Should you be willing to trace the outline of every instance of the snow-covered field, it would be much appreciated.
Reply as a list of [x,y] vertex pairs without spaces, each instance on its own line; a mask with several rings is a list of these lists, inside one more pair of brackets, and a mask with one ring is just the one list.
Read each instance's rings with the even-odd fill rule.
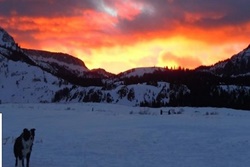
[[[81,103],[73,104],[0,104],[0,110],[3,114],[3,167],[14,167],[13,143],[15,137],[19,136],[24,128],[36,128],[36,136],[30,163],[30,167],[246,167],[250,165],[250,112],[228,109],[206,108],[163,108],[159,109],[131,107],[107,104]],[[181,111],[183,114],[174,114],[168,115],[168,113],[160,114],[161,109],[164,111]]]

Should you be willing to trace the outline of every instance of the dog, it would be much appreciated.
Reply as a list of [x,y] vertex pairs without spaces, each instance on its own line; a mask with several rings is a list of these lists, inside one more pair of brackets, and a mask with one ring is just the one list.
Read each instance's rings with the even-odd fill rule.
[[20,136],[16,138],[14,145],[14,154],[16,159],[15,164],[16,167],[21,165],[22,162],[22,167],[24,167],[24,160],[26,157],[26,167],[29,167],[30,158],[32,150],[35,134],[35,130],[34,128],[29,130],[26,128],[25,128]]

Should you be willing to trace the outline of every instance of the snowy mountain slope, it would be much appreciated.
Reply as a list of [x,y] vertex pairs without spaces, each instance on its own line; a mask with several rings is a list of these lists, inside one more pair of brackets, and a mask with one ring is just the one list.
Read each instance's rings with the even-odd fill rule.
[[28,55],[40,66],[51,71],[52,73],[56,73],[58,70],[57,66],[61,66],[67,70],[71,70],[74,75],[82,76],[85,73],[83,72],[89,71],[89,70],[82,61],[74,57],[67,54],[62,53],[58,53],[45,51],[34,50],[28,49],[23,49],[24,53],[25,53]]
[[68,88],[60,90],[56,93],[54,101],[57,102],[99,102],[106,103],[119,104],[131,106],[148,106],[148,105],[157,107],[167,105],[169,102],[171,97],[175,97],[180,95],[185,95],[190,93],[190,91],[185,85],[181,85],[177,88],[174,89],[170,87],[170,84],[165,82],[158,82],[157,85],[149,85],[145,83],[141,84],[123,85],[118,85],[111,89],[103,89],[103,87],[75,87],[69,90]]
[[0,27],[0,54],[5,57],[14,61],[21,61],[25,62],[29,64],[35,65],[35,61],[34,63],[28,56],[24,54],[22,50],[14,40],[5,30]]
[[[70,88],[74,86],[67,81],[74,81],[81,80],[88,83],[90,81],[78,76],[83,73],[88,72],[92,74],[86,74],[91,77],[100,77],[106,71],[96,70],[92,72],[88,70],[82,61],[65,54],[59,53],[52,53],[50,52],[22,49],[16,44],[14,40],[7,32],[2,29],[0,29],[0,89],[0,103],[6,103],[43,102],[51,102],[54,97],[56,92],[62,89]],[[64,77],[64,79],[58,74],[64,74],[64,76],[68,76],[68,78]],[[97,82],[94,79],[93,82]]]
[[[0,105],[0,110],[3,115],[3,142],[2,146],[3,152],[3,167],[14,167],[13,143],[15,138],[20,135],[23,128],[36,128],[36,134],[30,164],[31,167],[128,167],[225,167],[247,167],[250,163],[250,135],[249,131],[250,123],[250,113],[245,111],[222,108],[210,108],[174,107],[159,108],[155,109],[151,108],[131,107],[118,105],[91,103],[69,103],[65,104],[4,104]],[[160,116],[160,110],[166,111],[182,111],[182,114],[174,115],[168,115],[167,112]],[[142,111],[147,111],[148,115],[141,115]]]
[[24,102],[50,102],[53,97],[55,92],[64,87],[71,86],[67,82],[48,73],[42,70],[38,67],[30,65],[24,62],[8,60],[8,59],[0,54],[0,94],[0,99],[1,103],[6,103],[13,102],[11,103],[19,102],[17,103]]
[[[1,68],[0,77],[0,86],[1,92],[0,99],[1,103],[17,102],[21,103],[26,102],[71,102],[75,101],[80,102],[86,102],[90,101],[99,102],[123,104],[134,106],[138,106],[142,104],[146,105],[148,103],[152,104],[157,101],[164,105],[168,103],[171,91],[169,88],[169,83],[157,83],[157,85],[139,84],[129,85],[125,85],[121,82],[116,84],[113,88],[109,89],[105,88],[105,85],[95,86],[88,86],[84,87],[80,86],[76,86],[79,81],[87,82],[88,80],[84,80],[80,77],[92,76],[94,75],[103,79],[112,76],[102,69],[88,70],[82,61],[66,54],[24,49],[19,48],[18,51],[8,48],[2,47],[0,54]],[[161,70],[160,68],[143,68],[139,69],[135,69],[128,77],[135,75],[141,76],[145,73],[153,73],[154,71]],[[8,36],[9,42],[15,44],[14,39],[10,36]],[[74,86],[68,83],[68,81],[76,80],[76,84]],[[21,61],[20,57],[26,57],[25,61]],[[19,58],[13,61],[13,57]],[[93,80],[90,84],[97,81]],[[7,32],[2,32],[4,33],[8,35]],[[6,41],[4,38],[2,41]]]
[[23,49],[24,53],[28,55],[29,57],[35,61],[37,65],[48,71],[49,71],[53,74],[57,75],[66,79],[70,82],[70,80],[68,76],[74,77],[79,79],[90,78],[107,78],[113,76],[113,74],[107,72],[103,69],[99,69],[89,70],[86,66],[83,61],[70,55],[63,53],[50,52],[46,51],[27,49]]
[[4,29],[0,27],[0,47],[2,47],[9,48],[13,50],[17,50],[18,47],[13,38],[13,37],[10,36]]
[[69,84],[65,80],[58,78],[36,66],[36,62],[29,58],[23,51],[15,42],[13,38],[5,31],[2,29],[0,29],[0,93],[0,103],[33,102],[51,102],[51,100],[54,96],[55,92],[62,88],[67,87],[73,86]]
[[115,77],[115,74],[108,72],[104,69],[100,68],[96,68],[98,69],[94,69],[90,70],[90,71],[88,75],[90,75],[90,79],[91,77],[92,75],[92,78],[100,78],[107,79]]
[[[127,85],[119,84],[112,89],[106,90],[101,85],[100,87],[94,86],[84,87],[78,86],[74,86],[70,84],[66,81],[62,79],[58,78],[36,66],[33,66],[21,61],[12,61],[1,55],[0,56],[0,63],[1,61],[0,70],[0,92],[1,90],[0,99],[1,103],[18,102],[18,103],[29,102],[51,102],[52,100],[56,102],[86,102],[91,101],[108,103],[112,103],[123,104],[131,106],[138,106],[142,104],[153,103],[157,101],[164,105],[169,102],[170,94],[177,93],[172,91],[169,87],[169,83],[159,82],[157,86],[144,84]],[[189,91],[186,89],[186,93]]]
[[117,77],[124,78],[137,77],[141,77],[146,74],[151,74],[158,71],[164,71],[164,68],[158,67],[142,67],[140,68],[136,68],[128,70],[117,75],[119,76]]
[[3,29],[1,27],[0,32],[0,54],[10,60],[24,62],[30,65],[38,67],[47,73],[50,73],[58,78],[63,79],[73,84],[80,85],[84,86],[93,84],[100,85],[102,79],[112,77],[114,74],[109,73],[102,69],[89,70],[85,65],[83,61],[67,54],[61,53],[56,53],[44,51],[25,49],[20,48],[15,42],[13,38]]

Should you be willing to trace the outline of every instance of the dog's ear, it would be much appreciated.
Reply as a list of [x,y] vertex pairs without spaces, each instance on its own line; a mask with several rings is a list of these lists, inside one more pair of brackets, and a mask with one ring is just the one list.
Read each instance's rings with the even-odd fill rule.
[[35,130],[37,129],[33,128],[30,130],[32,135],[35,136]]
[[28,130],[29,129],[25,128],[23,129],[23,133],[28,132]]
[[30,136],[30,132],[26,127],[25,129],[24,127],[23,132],[21,135],[24,139],[26,142],[29,138]]

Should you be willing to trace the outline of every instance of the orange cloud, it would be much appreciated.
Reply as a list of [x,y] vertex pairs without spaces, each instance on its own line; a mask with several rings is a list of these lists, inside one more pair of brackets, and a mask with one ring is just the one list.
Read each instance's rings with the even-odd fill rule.
[[[8,20],[3,27],[5,27],[8,29],[13,29],[15,26],[16,33],[11,34],[19,41],[29,43],[29,37],[27,36],[22,36],[20,32],[31,32],[24,35],[29,35],[33,38],[37,40],[36,44],[32,41],[28,46],[23,47],[30,47],[31,45],[35,48],[46,47],[46,45],[51,46],[50,42],[59,43],[63,43],[68,44],[74,41],[74,45],[75,44],[80,42],[82,46],[91,47],[96,47],[101,45],[105,45],[108,41],[106,37],[117,32],[115,26],[117,19],[104,13],[87,10],[82,12],[82,15],[78,16],[64,17],[55,17],[51,18],[41,17],[27,17],[29,16],[20,17],[14,16],[10,18],[0,17],[0,21],[3,20]],[[99,19],[92,19],[97,18]]]
[[180,56],[178,56],[173,54],[169,52],[165,53],[163,53],[160,58],[161,58],[161,61],[165,63],[169,68],[174,68],[183,67],[191,69],[193,69],[201,65],[202,63],[199,59],[199,58],[185,55],[185,56],[178,55]]
[[[144,0],[137,1],[129,0],[125,1],[107,0],[102,0],[103,4],[92,4],[94,1],[83,2],[88,4],[88,8],[83,8],[74,6],[72,0],[72,14],[65,15],[61,12],[68,8],[63,5],[58,14],[57,12],[50,9],[53,13],[50,17],[49,14],[43,15],[44,12],[28,11],[21,16],[21,9],[9,15],[0,15],[1,26],[9,32],[22,47],[69,53],[83,60],[89,68],[104,68],[109,71],[116,73],[140,66],[170,66],[181,66],[187,68],[194,68],[200,65],[210,65],[219,61],[227,58],[243,49],[249,44],[250,26],[250,21],[243,19],[236,24],[229,24],[234,21],[229,15],[226,8],[222,10],[214,11],[214,9],[200,8],[199,5],[189,6],[184,5],[180,2],[171,0],[167,1],[155,0],[156,1]],[[35,15],[29,15],[30,12]],[[78,1],[80,5],[82,1]],[[203,2],[206,4],[210,2]],[[95,5],[99,7],[94,8]]]
[[179,25],[175,30],[176,35],[178,33],[187,38],[192,39],[203,41],[207,43],[212,45],[217,44],[232,42],[248,42],[248,38],[245,34],[250,34],[250,22],[239,25],[231,26],[225,26],[214,28],[211,27],[207,28],[201,28],[197,26],[191,26]]

